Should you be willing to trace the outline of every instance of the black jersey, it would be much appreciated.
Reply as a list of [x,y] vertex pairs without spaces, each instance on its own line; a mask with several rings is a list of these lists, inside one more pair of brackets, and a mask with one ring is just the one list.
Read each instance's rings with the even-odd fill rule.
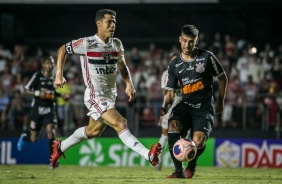
[[181,54],[178,57],[171,61],[168,67],[168,81],[166,87],[167,90],[173,89],[177,89],[178,82],[179,80],[182,90],[182,100],[187,104],[194,108],[208,108],[214,105],[213,92],[213,77],[218,77],[225,73],[221,65],[217,59],[214,54],[206,50],[198,49],[198,53],[194,60],[190,61],[186,61],[182,59]]
[[48,78],[43,75],[41,71],[35,73],[30,80],[26,85],[25,88],[29,90],[34,91],[39,90],[37,91],[42,91],[46,90],[46,94],[43,98],[38,96],[34,96],[33,103],[32,101],[32,106],[49,107],[50,107],[54,106],[55,100],[55,95],[57,94],[55,89],[54,82],[54,78],[52,77]]

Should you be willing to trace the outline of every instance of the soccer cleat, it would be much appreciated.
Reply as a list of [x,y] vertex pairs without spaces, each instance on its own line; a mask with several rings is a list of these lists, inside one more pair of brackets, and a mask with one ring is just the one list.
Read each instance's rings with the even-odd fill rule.
[[183,172],[176,171],[169,176],[166,178],[185,178],[184,174],[183,173]]
[[27,135],[26,133],[22,133],[18,141],[17,146],[18,151],[22,151],[22,149],[24,145],[25,144],[24,139]]
[[161,153],[162,147],[160,143],[156,143],[156,144],[153,148],[153,150],[151,145],[150,150],[148,154],[149,159],[149,163],[150,162],[152,166],[157,166],[155,165],[159,164],[159,154]]
[[155,170],[158,171],[162,171],[162,166],[161,161],[159,164],[155,165]]
[[198,159],[195,159],[191,161],[188,163],[188,165],[184,171],[186,179],[187,178],[192,178],[194,175],[196,170],[197,162],[196,164],[197,160]]
[[55,166],[56,167],[53,167],[51,161],[50,164],[50,170],[53,170],[59,167],[59,163],[58,160]]
[[65,158],[65,154],[62,152],[61,152],[59,147],[60,147],[62,141],[60,140],[55,140],[53,146],[53,153],[52,153],[50,161],[51,161],[51,162],[50,166],[53,167],[54,170],[57,166],[58,168],[58,160],[62,155],[64,159]]
[[192,178],[194,176],[195,172],[195,171],[196,170],[192,171],[187,167],[184,172],[185,173],[185,177],[188,178]]

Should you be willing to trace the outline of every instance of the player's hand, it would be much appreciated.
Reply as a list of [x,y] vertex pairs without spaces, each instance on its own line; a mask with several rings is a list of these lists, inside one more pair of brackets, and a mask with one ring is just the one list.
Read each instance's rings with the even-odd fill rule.
[[55,81],[54,80],[55,85],[56,85],[62,88],[64,87],[64,85],[66,82],[65,78],[61,76],[60,78],[60,76],[56,76]]
[[163,107],[161,107],[160,112],[160,117],[164,116],[167,112],[167,110]]
[[218,114],[219,114],[223,112],[224,104],[225,103],[216,103],[215,108],[215,113]]
[[70,96],[67,94],[63,94],[62,97],[64,100],[68,100]]
[[134,85],[127,85],[126,89],[125,93],[126,91],[127,96],[129,96],[129,102],[132,102],[136,97],[136,92],[133,86]]

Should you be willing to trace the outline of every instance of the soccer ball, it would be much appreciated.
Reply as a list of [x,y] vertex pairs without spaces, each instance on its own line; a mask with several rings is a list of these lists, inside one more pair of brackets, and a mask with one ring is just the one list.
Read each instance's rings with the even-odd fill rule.
[[173,154],[176,159],[182,162],[188,162],[194,159],[195,156],[197,152],[197,149],[195,144],[192,140],[185,138],[181,138],[174,144],[173,149]]

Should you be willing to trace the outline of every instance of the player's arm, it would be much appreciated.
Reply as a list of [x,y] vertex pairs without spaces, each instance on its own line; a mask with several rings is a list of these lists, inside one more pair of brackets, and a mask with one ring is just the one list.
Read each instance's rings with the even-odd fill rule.
[[219,85],[218,94],[215,107],[215,111],[218,115],[218,113],[222,113],[224,106],[224,101],[226,92],[227,82],[227,77],[225,72],[223,68],[218,60],[214,55],[215,54],[211,53],[210,57],[209,57],[211,65],[210,66],[212,69],[213,76],[215,76],[219,81]]
[[40,90],[33,90],[37,85],[38,82],[36,81],[38,80],[37,77],[37,73],[33,74],[33,75],[28,82],[24,87],[24,92],[23,94],[27,96],[32,96],[32,97],[36,96],[40,96]]
[[58,54],[56,66],[56,74],[55,81],[54,81],[56,85],[62,88],[63,87],[65,82],[66,82],[63,76],[63,69],[64,65],[67,55],[67,54],[66,50],[65,45],[63,45],[59,48],[58,53]]
[[218,94],[217,100],[215,108],[215,112],[218,113],[222,113],[224,106],[224,101],[226,92],[227,82],[227,77],[225,73],[224,73],[218,77],[219,82],[217,83],[219,83]]
[[63,45],[58,49],[58,53],[56,67],[56,75],[54,83],[58,86],[62,88],[63,88],[66,81],[63,76],[63,69],[67,56],[67,55],[72,54],[86,55],[88,42],[87,42],[86,38],[79,38],[81,39],[73,40]]
[[175,91],[173,90],[168,90],[165,96],[163,105],[160,110],[160,116],[162,116],[166,114],[169,108],[173,103],[175,94]]
[[125,91],[126,93],[129,97],[129,102],[133,101],[135,99],[136,95],[136,91],[133,84],[129,70],[126,64],[124,59],[123,58],[123,62],[118,62],[117,65],[120,71],[120,73],[122,77],[123,81],[124,80],[126,84],[126,89]]

